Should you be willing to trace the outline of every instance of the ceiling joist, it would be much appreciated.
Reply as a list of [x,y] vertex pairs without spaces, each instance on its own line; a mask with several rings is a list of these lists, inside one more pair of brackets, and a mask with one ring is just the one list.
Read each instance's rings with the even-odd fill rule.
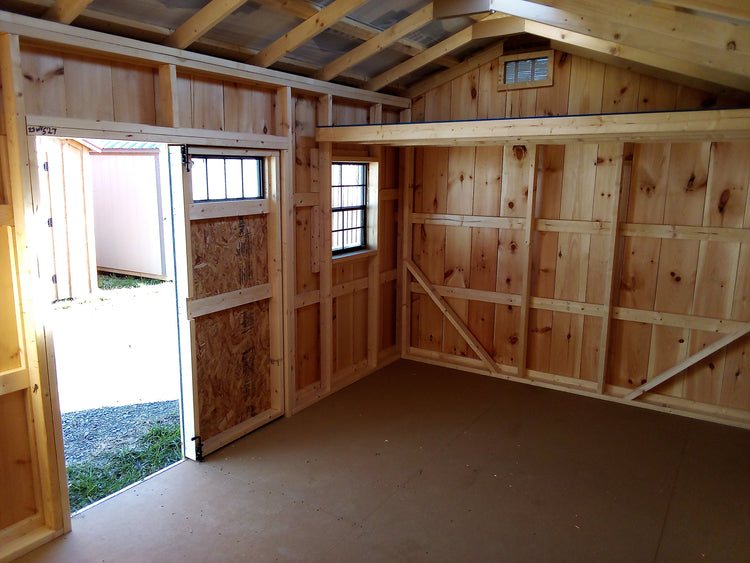
[[400,21],[327,65],[315,77],[322,80],[329,80],[337,76],[347,69],[376,54],[408,34],[424,26],[433,19],[433,4],[431,3]]
[[211,29],[248,1],[246,0],[212,0],[210,2],[181,25],[164,41],[165,45],[182,49],[187,47],[201,37]]
[[247,61],[251,64],[263,67],[268,67],[282,57],[322,32],[336,22],[367,1],[368,0],[336,0],[309,18],[260,51],[260,52]]

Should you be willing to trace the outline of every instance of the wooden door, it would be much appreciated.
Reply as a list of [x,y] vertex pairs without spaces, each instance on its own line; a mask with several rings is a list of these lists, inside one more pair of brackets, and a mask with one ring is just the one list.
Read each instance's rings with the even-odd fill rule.
[[278,154],[272,151],[224,150],[190,147],[169,147],[172,170],[177,157],[182,169],[184,223],[175,217],[185,239],[184,254],[178,251],[178,308],[180,312],[185,454],[189,458],[198,459],[268,422],[284,414],[283,392],[280,215],[277,196]]

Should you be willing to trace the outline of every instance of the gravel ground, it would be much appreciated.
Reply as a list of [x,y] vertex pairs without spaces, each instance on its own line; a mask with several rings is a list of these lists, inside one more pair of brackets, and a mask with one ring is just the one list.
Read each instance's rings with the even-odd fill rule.
[[179,410],[177,400],[112,407],[105,407],[62,414],[63,434],[66,464],[75,463],[84,463],[96,459],[103,453],[116,451],[133,445],[139,437],[145,434],[154,423],[166,423],[179,422]]

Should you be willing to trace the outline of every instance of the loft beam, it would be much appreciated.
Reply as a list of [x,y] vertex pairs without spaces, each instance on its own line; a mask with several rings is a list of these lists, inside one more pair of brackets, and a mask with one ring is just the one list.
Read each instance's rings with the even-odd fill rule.
[[548,144],[565,144],[577,142],[621,142],[750,140],[750,109],[718,110],[570,116],[466,121],[395,124],[318,128],[316,134],[317,142],[339,142],[365,144],[380,144],[396,146],[464,146],[537,143]]

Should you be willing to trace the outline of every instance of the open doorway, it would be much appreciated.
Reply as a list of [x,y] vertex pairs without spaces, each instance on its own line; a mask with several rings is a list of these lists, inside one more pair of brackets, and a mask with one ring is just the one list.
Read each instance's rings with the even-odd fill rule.
[[180,423],[180,386],[172,223],[166,144],[39,137],[36,144],[39,172],[40,213],[47,213],[48,241],[44,263],[50,270],[48,326],[53,334],[56,378],[59,395],[71,507],[74,512],[121,489],[182,458]]

